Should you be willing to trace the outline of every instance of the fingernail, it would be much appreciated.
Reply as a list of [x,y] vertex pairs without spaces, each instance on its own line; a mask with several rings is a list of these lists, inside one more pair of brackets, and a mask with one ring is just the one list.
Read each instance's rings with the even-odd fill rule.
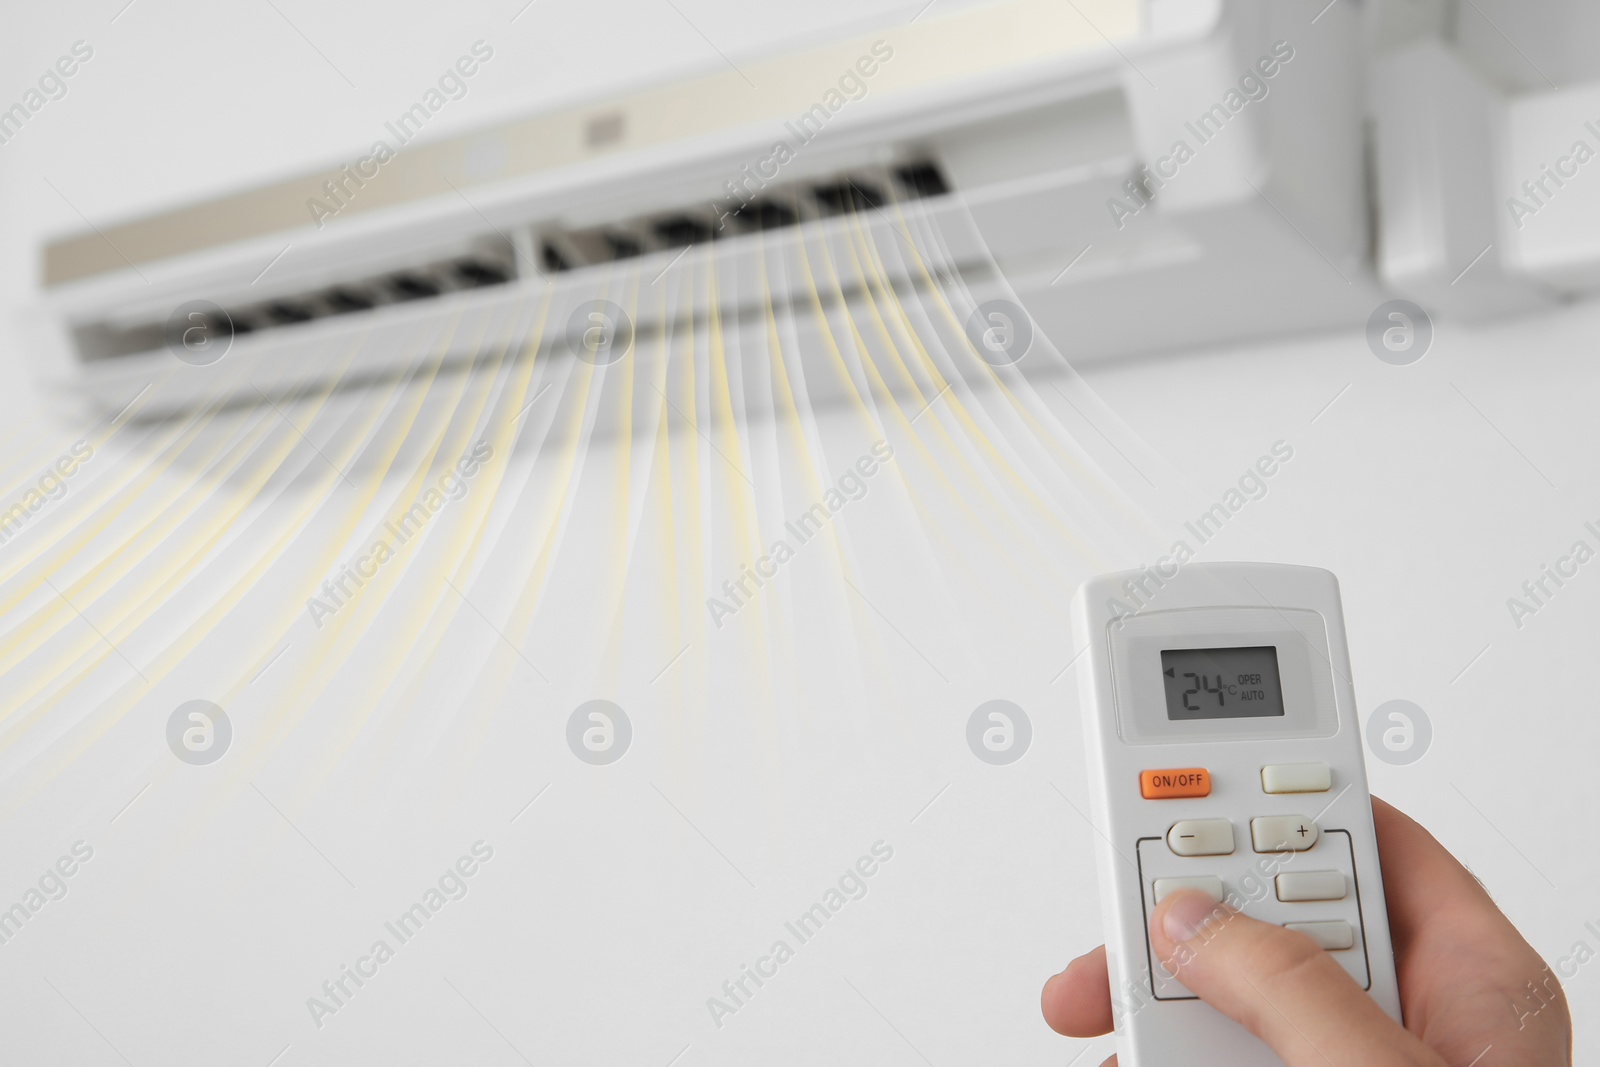
[[1219,907],[1201,892],[1184,892],[1176,896],[1170,904],[1163,918],[1163,929],[1169,939],[1180,943],[1190,941],[1199,934],[1207,924],[1215,920]]

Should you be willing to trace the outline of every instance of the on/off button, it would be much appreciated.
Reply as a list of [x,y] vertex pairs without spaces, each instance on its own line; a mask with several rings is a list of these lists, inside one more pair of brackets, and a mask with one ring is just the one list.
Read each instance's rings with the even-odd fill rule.
[[1204,797],[1211,793],[1211,781],[1208,771],[1201,767],[1142,771],[1140,777],[1141,796],[1146,799],[1166,799]]

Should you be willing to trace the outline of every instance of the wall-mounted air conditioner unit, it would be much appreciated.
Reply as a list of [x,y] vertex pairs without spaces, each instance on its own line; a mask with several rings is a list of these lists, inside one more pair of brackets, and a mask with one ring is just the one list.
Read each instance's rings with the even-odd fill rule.
[[[1068,358],[1095,358],[1359,321],[1370,311],[1358,17],[1353,4],[1278,0],[1010,0],[943,14],[934,5],[913,21],[776,57],[740,60],[697,77],[442,140],[363,148],[347,162],[315,173],[52,241],[42,253],[55,378],[115,409],[160,373],[167,406],[205,398],[214,390],[215,368],[180,364],[167,349],[214,304],[235,332],[229,361],[248,360],[256,387],[307,381],[339,338],[363,338],[348,374],[381,371],[425,324],[447,314],[469,320],[548,297],[550,322],[600,295],[627,307],[641,333],[682,304],[655,295],[685,272],[700,272],[689,303],[737,317],[772,303],[802,303],[821,284],[819,263],[863,256],[862,237],[900,249],[875,265],[890,286],[1012,291]],[[763,272],[764,258],[787,249],[798,268]],[[476,333],[465,327],[451,334],[466,359]],[[837,299],[852,299],[848,278],[833,286]]]
[[[1379,269],[1385,282],[1435,311],[1476,319],[1543,308],[1600,291],[1600,82],[1557,84],[1519,50],[1535,88],[1504,84],[1482,56],[1432,38],[1391,53],[1375,65],[1373,92],[1381,215]],[[1540,6],[1546,32],[1567,31],[1575,41],[1591,40],[1597,17],[1592,5]]]

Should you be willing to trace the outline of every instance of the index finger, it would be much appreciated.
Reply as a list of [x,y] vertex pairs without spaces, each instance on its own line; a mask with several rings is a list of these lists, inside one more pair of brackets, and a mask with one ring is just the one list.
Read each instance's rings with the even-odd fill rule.
[[1041,1006],[1046,1022],[1057,1032],[1067,1036],[1084,1038],[1101,1036],[1113,1031],[1113,1020],[1110,989],[1105,947],[1101,945],[1072,961],[1065,970],[1047,980],[1041,994]]

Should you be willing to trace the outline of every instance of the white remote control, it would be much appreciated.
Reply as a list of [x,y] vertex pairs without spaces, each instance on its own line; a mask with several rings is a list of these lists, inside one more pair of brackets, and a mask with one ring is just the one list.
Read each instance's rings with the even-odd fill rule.
[[1157,902],[1177,888],[1200,888],[1252,917],[1303,931],[1319,942],[1392,1018],[1400,1020],[1399,998],[1337,580],[1325,569],[1265,564],[1196,564],[1099,576],[1083,585],[1072,603],[1076,644],[1087,651],[1079,672],[1108,959],[1120,1067],[1251,1067],[1281,1062],[1261,1041],[1201,1001],[1165,970],[1151,948],[1146,924]]

